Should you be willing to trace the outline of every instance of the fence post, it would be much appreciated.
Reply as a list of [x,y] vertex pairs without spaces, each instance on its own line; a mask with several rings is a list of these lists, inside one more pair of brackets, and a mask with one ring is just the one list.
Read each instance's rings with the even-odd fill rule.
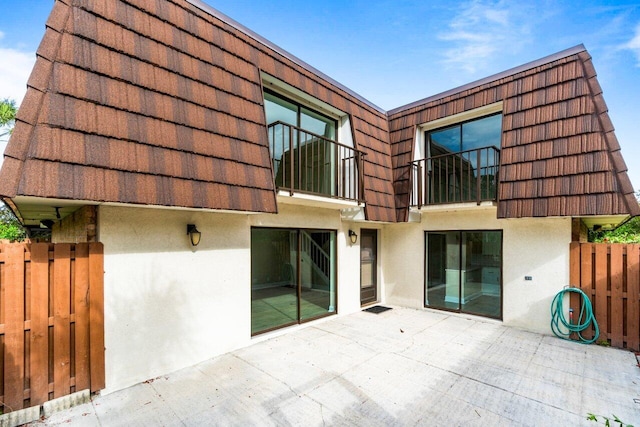
[[71,277],[70,244],[56,244],[54,247],[54,264],[53,293],[52,297],[53,303],[53,323],[54,327],[53,334],[54,338],[53,345],[53,366],[54,388],[54,398],[64,396],[70,394],[70,378],[71,374],[70,369],[71,356],[70,329],[70,291]]
[[611,325],[609,337],[613,347],[622,348],[624,343],[623,332],[623,325],[624,321],[623,314],[623,251],[624,245],[620,244],[609,245],[610,251],[610,266],[609,264],[611,290],[610,294],[609,305],[611,319]]
[[89,298],[90,304],[90,345],[91,391],[94,392],[105,388],[105,359],[104,336],[104,249],[102,243],[90,243],[89,248],[89,260],[90,270],[89,274],[90,288]]
[[632,245],[627,245],[627,335],[627,347],[632,350],[636,351],[640,351],[640,263],[640,245],[634,244]]
[[90,321],[89,317],[90,303],[89,298],[90,286],[89,279],[90,275],[89,256],[89,243],[80,243],[75,246],[74,290],[73,311],[75,314],[75,378],[76,390],[90,389]]
[[5,332],[4,341],[4,405],[14,411],[23,408],[24,401],[23,397],[25,388],[24,381],[25,376],[24,355],[25,348],[24,337],[24,325],[25,315],[24,308],[25,288],[24,261],[25,247],[21,244],[11,244],[5,246],[5,282],[3,283],[4,291]]
[[30,343],[30,395],[31,405],[41,404],[49,400],[49,297],[49,243],[33,243],[31,247],[31,320]]

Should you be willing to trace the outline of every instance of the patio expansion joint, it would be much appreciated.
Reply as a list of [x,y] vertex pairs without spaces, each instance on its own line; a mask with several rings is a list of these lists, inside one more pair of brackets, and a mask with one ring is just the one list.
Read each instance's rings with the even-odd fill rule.
[[[463,378],[474,382],[506,393],[511,394],[533,402],[537,403],[541,405],[549,407],[578,416],[583,416],[581,414],[571,411],[566,408],[547,403],[543,401],[536,399],[530,397],[516,392],[517,391],[511,391],[502,387],[479,380],[447,369],[440,368],[436,366],[425,364],[432,367],[452,374],[460,378]],[[451,388],[443,393],[450,395],[454,397],[459,398],[459,397],[448,392],[454,387],[452,383]],[[473,402],[466,402],[473,405]],[[505,415],[498,414],[496,415],[503,416]],[[483,409],[488,410],[487,407]]]
[[234,357],[246,363],[252,367],[257,370],[280,383],[289,389],[291,393],[299,397],[307,396],[310,391],[312,391],[328,382],[329,382],[343,374],[331,373],[331,378],[321,384],[320,384],[308,391],[302,392],[297,391],[288,383],[273,375],[267,371],[256,365],[252,363],[252,361],[242,357],[236,354],[233,354]]
[[[168,408],[175,417],[179,421],[181,425],[186,427],[185,423],[180,417],[169,403],[163,397],[161,393],[155,388],[153,384],[156,380],[151,380],[144,383],[143,384],[147,385],[152,389],[154,393],[157,397],[159,399],[163,402],[164,406]],[[167,379],[169,378],[165,376],[157,377],[159,378],[163,378]]]

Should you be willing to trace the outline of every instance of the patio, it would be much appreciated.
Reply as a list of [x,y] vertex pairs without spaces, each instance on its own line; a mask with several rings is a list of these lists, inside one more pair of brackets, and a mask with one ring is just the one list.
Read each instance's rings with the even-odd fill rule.
[[160,378],[153,379],[125,390],[95,398],[92,402],[58,413],[33,425],[161,425],[165,426],[202,425],[474,425],[480,426],[521,425],[598,425],[586,420],[587,413],[618,417],[626,423],[638,423],[640,416],[640,371],[633,353],[594,345],[588,346],[503,326],[497,322],[430,311],[396,308],[379,314],[363,312],[341,317],[334,316],[297,330],[262,340],[253,345]]

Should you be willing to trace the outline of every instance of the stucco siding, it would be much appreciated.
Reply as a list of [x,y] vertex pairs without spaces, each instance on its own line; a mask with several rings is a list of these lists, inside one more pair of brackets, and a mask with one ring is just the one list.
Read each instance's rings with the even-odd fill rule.
[[[251,338],[251,226],[328,229],[337,231],[338,297],[338,316],[359,310],[359,246],[350,244],[345,236],[350,226],[341,221],[339,211],[283,206],[279,215],[250,215],[106,206],[100,206],[99,213],[100,240],[105,245],[105,311],[106,393],[180,369],[273,335]],[[188,223],[196,224],[202,235],[201,243],[195,248],[191,247],[185,230]]]
[[[543,333],[549,333],[551,299],[556,293],[569,283],[569,246],[571,239],[571,218],[513,219],[496,219],[496,208],[474,208],[459,211],[433,211],[423,213],[420,223],[399,224],[386,229],[384,236],[386,244],[383,249],[385,280],[385,298],[387,303],[417,308],[424,307],[425,241],[424,232],[443,230],[503,230],[503,324]],[[530,276],[532,280],[525,280],[525,276]]]

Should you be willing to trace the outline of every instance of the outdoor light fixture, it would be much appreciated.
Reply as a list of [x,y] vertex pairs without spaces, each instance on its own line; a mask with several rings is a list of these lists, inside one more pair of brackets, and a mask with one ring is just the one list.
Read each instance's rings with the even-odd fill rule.
[[43,228],[51,229],[53,227],[54,223],[54,221],[49,219],[45,219],[40,222],[40,227]]
[[200,242],[201,236],[201,232],[199,232],[194,224],[188,224],[187,227],[187,234],[189,235],[192,246],[197,246]]
[[358,236],[357,235],[353,230],[348,230],[348,235],[352,244],[355,244],[357,241]]

